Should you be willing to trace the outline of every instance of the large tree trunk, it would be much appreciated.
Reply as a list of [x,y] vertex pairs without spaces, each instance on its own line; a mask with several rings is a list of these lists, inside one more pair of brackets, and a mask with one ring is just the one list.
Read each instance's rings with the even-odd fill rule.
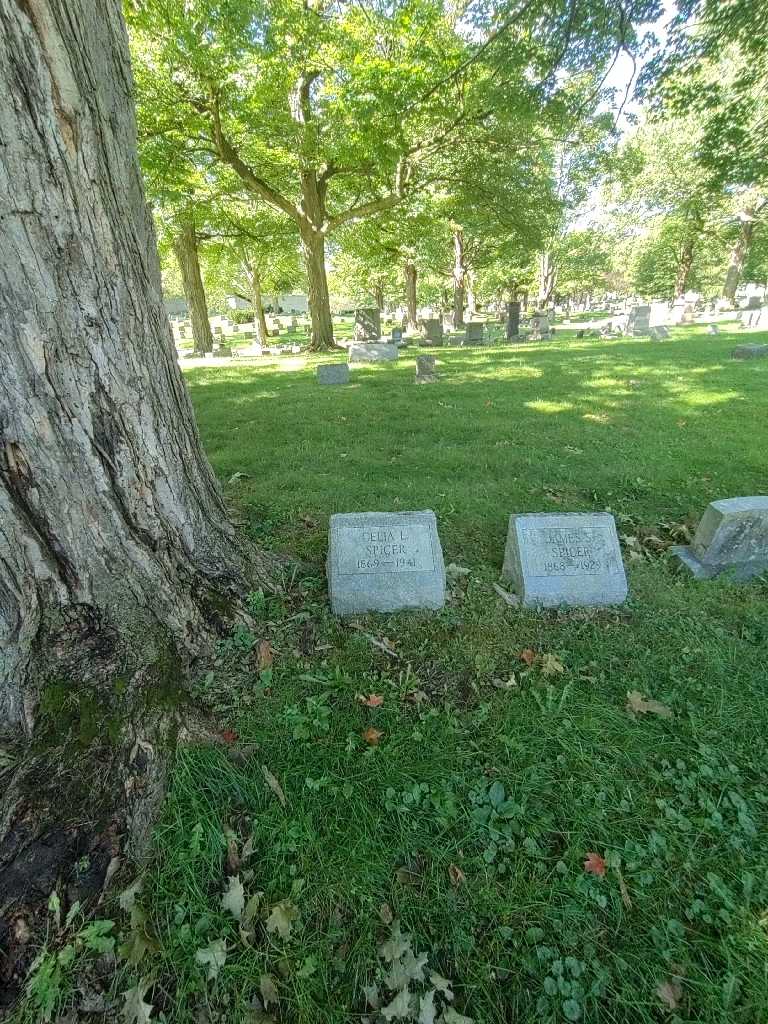
[[539,308],[544,308],[551,302],[556,283],[557,275],[557,270],[553,254],[549,251],[545,251],[540,254],[539,269],[539,283],[538,304]]
[[411,260],[407,260],[404,265],[405,287],[407,314],[407,329],[414,331],[417,329],[417,270],[415,263]]
[[685,240],[681,247],[679,254],[674,287],[674,296],[676,299],[682,297],[688,289],[688,283],[693,264],[695,251],[695,238],[691,236]]
[[468,271],[466,279],[466,315],[470,321],[474,320],[476,313],[476,304],[475,287],[474,272]]
[[464,238],[462,229],[456,229],[453,234],[454,254],[453,277],[453,309],[452,322],[454,328],[461,328],[464,324],[464,313],[466,278],[466,270]]
[[207,303],[200,268],[197,235],[194,220],[190,215],[180,219],[173,243],[175,253],[180,269],[185,296],[189,310],[192,326],[194,350],[197,354],[202,355],[213,350],[213,338],[209,319]]
[[333,349],[334,342],[333,329],[325,262],[325,238],[322,233],[301,225],[301,239],[308,284],[308,299],[311,324],[310,349],[314,351]]
[[731,249],[729,264],[726,273],[723,288],[723,298],[727,299],[731,304],[735,304],[736,293],[751,246],[754,233],[755,225],[752,219],[753,211],[747,210],[750,219],[745,219],[741,221],[739,234]]
[[[255,567],[229,522],[216,482],[203,453],[163,307],[156,244],[137,161],[128,46],[119,0],[0,0],[0,169],[5,194],[0,248],[0,734],[32,731],[39,691],[55,680],[60,702],[51,719],[54,740],[87,687],[96,703],[124,700],[139,689],[146,700],[160,700],[152,688],[152,664],[166,666],[163,685],[179,687],[194,656],[204,653]],[[15,963],[10,923],[21,900],[31,918],[45,921],[48,895],[59,878],[67,885],[78,857],[94,849],[98,829],[113,829],[102,867],[122,846],[128,803],[156,806],[166,760],[158,704],[126,707],[109,758],[93,758],[80,749],[76,761],[35,753],[32,777],[23,757],[9,774],[0,766],[0,988]],[[100,723],[94,744],[107,743],[107,727]],[[144,837],[149,816],[137,811]],[[129,737],[129,720],[145,733]],[[69,788],[55,791],[56,776]]]
[[243,266],[251,294],[251,298],[254,316],[255,336],[257,343],[263,346],[267,345],[268,341],[266,317],[264,310],[260,273],[254,263],[248,263]]
[[374,284],[373,289],[374,299],[376,306],[380,313],[383,313],[384,309],[384,291],[381,284]]

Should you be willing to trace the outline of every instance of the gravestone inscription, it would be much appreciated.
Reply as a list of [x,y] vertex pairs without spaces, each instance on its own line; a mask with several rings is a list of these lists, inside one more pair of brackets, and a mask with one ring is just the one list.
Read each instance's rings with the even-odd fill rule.
[[709,579],[726,572],[735,581],[743,581],[768,571],[768,496],[746,496],[714,501],[708,506],[689,546],[675,546],[670,549],[673,556],[698,579]]
[[332,515],[330,520],[327,574],[332,611],[340,616],[369,612],[391,612],[408,609],[441,609],[445,601],[445,569],[434,511],[426,511],[399,513],[348,513]]
[[606,513],[576,513],[558,514],[541,513],[510,515],[502,577],[513,584],[523,606],[602,606],[622,603],[627,598],[628,588],[614,518]]

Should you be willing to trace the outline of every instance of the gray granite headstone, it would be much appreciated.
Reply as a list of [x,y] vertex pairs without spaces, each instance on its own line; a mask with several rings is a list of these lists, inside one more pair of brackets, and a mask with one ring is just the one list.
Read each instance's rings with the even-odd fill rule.
[[536,312],[531,316],[530,323],[530,341],[549,339],[551,331],[549,320],[546,312]]
[[469,345],[478,344],[482,344],[484,337],[484,332],[485,326],[483,322],[472,321],[465,324],[465,333],[464,344]]
[[330,520],[327,574],[332,611],[339,616],[371,612],[392,612],[409,609],[441,609],[445,601],[445,569],[434,511],[391,513],[370,512],[332,515]]
[[322,364],[317,366],[317,380],[319,384],[328,385],[345,385],[349,383],[350,377],[349,367],[347,363],[336,363],[334,364]]
[[671,553],[698,579],[708,579],[723,573],[738,581],[745,580],[768,571],[768,496],[747,496],[720,500],[710,503],[701,519],[691,545],[671,547]]
[[719,325],[713,323],[708,325],[708,335],[719,335],[720,331]]
[[403,332],[402,328],[392,328],[391,335],[391,339],[392,343],[398,343],[402,341],[403,336]]
[[381,343],[369,343],[365,344],[354,344],[349,347],[348,352],[348,359],[349,363],[358,363],[392,361],[398,359],[398,348],[395,344]]
[[647,336],[649,333],[651,309],[650,305],[636,305],[630,308],[628,316],[626,331],[628,335],[636,337]]
[[378,340],[381,336],[380,309],[373,307],[372,308],[360,309],[356,310],[355,314],[354,337],[355,341],[373,341]]
[[425,319],[421,321],[421,325],[423,332],[422,344],[435,346],[443,344],[443,327],[442,323],[439,319],[433,318],[431,319]]
[[517,301],[507,303],[506,335],[507,339],[517,338],[519,334],[521,303]]
[[420,355],[416,357],[416,377],[415,379],[417,384],[435,383],[438,379],[435,369],[436,357],[432,355]]
[[747,359],[764,358],[768,357],[768,345],[751,344],[753,345],[741,345],[734,348],[731,353],[732,358],[737,359]]
[[602,606],[622,603],[627,598],[628,588],[614,518],[608,513],[575,513],[561,514],[540,513],[510,515],[502,577],[512,583],[523,605],[549,607],[566,606]]

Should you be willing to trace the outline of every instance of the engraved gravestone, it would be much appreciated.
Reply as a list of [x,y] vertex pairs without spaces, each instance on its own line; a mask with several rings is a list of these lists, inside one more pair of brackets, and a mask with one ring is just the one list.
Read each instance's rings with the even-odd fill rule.
[[437,382],[438,378],[436,372],[436,357],[432,355],[420,355],[416,357],[416,375],[415,380],[417,384],[424,384]]
[[317,367],[317,380],[319,384],[328,385],[345,385],[349,383],[350,377],[349,365],[346,363],[333,363],[331,364],[322,364]]
[[560,605],[577,606],[599,606],[620,604],[627,598],[628,588],[614,518],[606,513],[580,513],[558,514],[541,513],[510,516],[502,578],[512,582],[523,606],[556,607]]
[[434,511],[391,513],[370,512],[332,515],[330,520],[327,574],[332,611],[339,615],[419,609],[437,610],[443,607],[445,599],[445,569]]
[[373,307],[371,308],[359,309],[355,311],[354,341],[375,341],[379,339],[381,335],[380,309]]
[[386,343],[367,343],[365,344],[354,344],[349,347],[348,352],[348,363],[380,362],[397,360],[399,351],[397,345]]
[[675,546],[670,549],[674,557],[698,579],[708,579],[726,572],[733,580],[742,581],[768,571],[768,496],[745,496],[714,501],[708,506],[700,522],[690,546]]

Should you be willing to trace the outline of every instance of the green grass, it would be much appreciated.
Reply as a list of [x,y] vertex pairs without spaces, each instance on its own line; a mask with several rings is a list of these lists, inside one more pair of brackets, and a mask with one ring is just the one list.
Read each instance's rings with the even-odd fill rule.
[[[348,388],[320,388],[313,379],[319,357],[284,358],[186,372],[207,450],[222,481],[239,471],[251,476],[225,488],[259,543],[302,556],[306,566],[280,600],[253,598],[260,626],[223,644],[219,666],[197,689],[239,741],[221,748],[186,750],[179,759],[141,898],[159,945],[126,980],[143,975],[153,981],[147,997],[171,1022],[259,1020],[249,1007],[265,973],[278,983],[280,1022],[344,1024],[367,1014],[363,986],[381,982],[384,963],[376,951],[389,932],[378,911],[386,903],[431,967],[452,982],[456,1008],[480,1024],[580,1020],[602,1024],[673,1021],[755,1024],[767,1017],[768,783],[766,779],[768,584],[697,583],[674,573],[662,550],[717,497],[766,492],[768,363],[729,360],[736,336],[679,328],[669,342],[576,340],[561,332],[550,344],[437,351],[440,383],[416,388],[411,349],[398,362],[357,369]],[[447,561],[468,568],[441,614],[361,618],[364,632],[330,616],[323,587],[327,518],[335,511],[435,509]],[[613,611],[534,612],[510,608],[495,594],[509,512],[612,510],[628,543],[629,604]],[[239,866],[247,895],[264,893],[249,937],[241,939],[232,916],[221,909],[228,829],[239,852],[250,838],[253,854]],[[288,899],[301,914],[287,940],[264,928],[270,910]],[[675,717],[633,717],[624,706],[632,689],[665,703]],[[227,961],[213,981],[196,961],[196,951],[219,938],[227,941]],[[258,670],[256,642],[269,638],[275,650],[274,666]],[[529,668],[521,653],[553,654],[564,670],[547,675],[540,656]],[[593,851],[607,859],[604,878],[585,873],[583,861]],[[288,802],[285,809],[264,782],[262,764],[278,778]],[[674,1011],[657,994],[664,982],[676,986]],[[368,746],[360,734],[371,725],[383,733],[377,746]],[[392,642],[397,658],[372,645],[367,635]],[[381,694],[383,706],[370,710],[355,697]]]

